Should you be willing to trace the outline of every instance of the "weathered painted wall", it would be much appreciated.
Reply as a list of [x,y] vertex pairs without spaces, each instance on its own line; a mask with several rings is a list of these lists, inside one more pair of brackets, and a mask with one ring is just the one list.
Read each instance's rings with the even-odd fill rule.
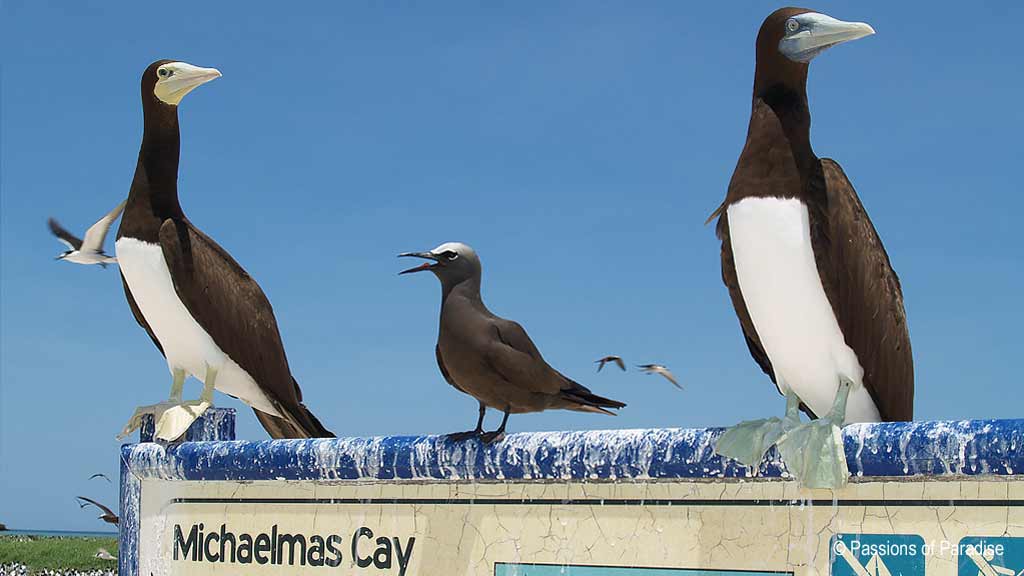
[[[279,574],[536,575],[564,573],[582,576],[676,574],[674,569],[874,575],[920,573],[1010,576],[1005,572],[980,568],[1013,561],[1015,546],[1024,551],[1024,421],[973,421],[849,426],[843,433],[854,483],[838,492],[799,490],[771,454],[757,476],[714,455],[711,447],[720,430],[666,430],[517,434],[490,448],[473,442],[453,444],[437,437],[248,442],[190,442],[171,447],[148,443],[125,447],[122,514],[130,520],[122,529],[124,574]],[[239,539],[277,542],[287,533],[281,552],[287,557],[292,536],[302,535],[307,554],[296,553],[293,566],[275,550],[242,550]],[[997,554],[956,547],[996,536],[1010,549]],[[236,550],[226,543],[221,561],[220,532],[234,536]],[[130,540],[131,518],[138,518],[138,547]],[[594,566],[647,568],[624,572]],[[339,559],[337,567],[310,565]],[[175,559],[175,526],[180,534]]]

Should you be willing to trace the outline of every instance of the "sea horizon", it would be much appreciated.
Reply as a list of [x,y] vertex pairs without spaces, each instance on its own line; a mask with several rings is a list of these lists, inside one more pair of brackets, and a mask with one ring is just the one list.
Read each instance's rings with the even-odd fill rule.
[[17,535],[34,536],[77,537],[118,538],[118,532],[92,531],[51,530],[17,529],[8,529],[0,532],[0,536]]

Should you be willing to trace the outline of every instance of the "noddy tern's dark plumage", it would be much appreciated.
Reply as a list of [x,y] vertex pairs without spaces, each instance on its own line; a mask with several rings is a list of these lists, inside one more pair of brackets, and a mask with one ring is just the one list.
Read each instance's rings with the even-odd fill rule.
[[[435,353],[440,370],[446,381],[458,390],[476,398],[479,403],[479,418],[475,430],[451,435],[455,439],[478,437],[487,444],[503,437],[509,414],[558,409],[614,414],[607,409],[625,407],[624,403],[601,397],[563,375],[548,364],[522,327],[516,322],[498,317],[487,309],[480,296],[481,264],[474,250],[462,243],[445,243],[428,252],[400,254],[433,261],[402,272],[403,274],[428,270],[436,275],[442,286],[442,301],[439,333]],[[500,427],[492,432],[483,432],[483,419],[488,406],[504,413]]]

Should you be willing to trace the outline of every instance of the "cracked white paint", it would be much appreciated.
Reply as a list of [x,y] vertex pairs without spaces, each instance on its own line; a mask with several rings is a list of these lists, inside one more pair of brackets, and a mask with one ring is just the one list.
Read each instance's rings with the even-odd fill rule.
[[[170,561],[171,530],[175,524],[216,526],[226,522],[235,531],[266,531],[276,523],[283,532],[349,534],[359,526],[368,526],[376,533],[418,540],[407,575],[494,575],[494,562],[682,567],[714,569],[791,571],[798,575],[828,574],[830,538],[837,533],[918,534],[926,541],[956,541],[965,536],[1024,536],[1024,509],[1007,506],[948,506],[940,502],[956,499],[1024,499],[1024,479],[1005,479],[855,483],[836,494],[829,491],[801,491],[793,482],[764,480],[720,483],[629,481],[625,482],[479,483],[275,482],[173,482],[154,478],[143,480],[141,573],[160,575],[238,573],[239,566]],[[311,498],[315,498],[370,499],[424,499],[430,503],[282,504],[167,504],[171,498]],[[848,506],[843,501],[883,499],[936,500],[935,506]],[[957,563],[948,555],[927,558],[927,574],[954,576]],[[285,572],[281,567],[246,565],[246,574],[324,574],[326,569],[307,567]],[[718,506],[713,503],[723,499],[792,501],[789,505],[757,506]],[[638,500],[645,504],[611,506],[572,504],[579,499]],[[358,569],[350,564],[346,550],[345,574],[397,574],[397,570]],[[694,506],[679,501],[670,506],[647,504],[671,499],[713,501]],[[810,505],[810,500],[829,501],[836,497],[837,505]],[[532,506],[530,499],[545,499],[554,503]]]
[[[494,575],[494,563],[547,563],[790,571],[796,574],[828,574],[830,538],[836,533],[918,534],[926,541],[957,541],[964,536],[1024,536],[1024,508],[999,503],[1024,500],[1024,476],[1014,475],[1013,464],[1022,462],[1021,423],[965,421],[851,425],[844,429],[848,459],[855,474],[849,487],[837,492],[800,490],[772,460],[757,474],[713,455],[718,431],[673,429],[512,434],[502,443],[489,447],[473,442],[452,444],[439,437],[337,439],[261,442],[206,442],[169,449],[157,444],[140,444],[126,450],[129,483],[141,482],[141,501],[124,500],[122,510],[140,514],[140,574],[239,574],[239,566],[168,561],[173,525],[229,523],[232,530],[260,532],[274,525],[294,533],[335,533],[347,536],[363,525],[378,533],[417,540],[407,575]],[[340,498],[346,503],[170,503],[173,498]],[[243,567],[246,574],[323,574],[328,569],[307,567],[294,571],[252,564]],[[949,557],[935,556],[927,559],[928,574],[956,574],[956,563]],[[850,505],[850,500],[929,500],[927,506]],[[342,568],[346,574],[397,574],[397,570],[355,569],[347,550]],[[187,477],[210,477],[278,478],[280,480],[184,481]],[[950,506],[949,500],[995,500],[992,506]],[[720,505],[726,499],[747,504]]]

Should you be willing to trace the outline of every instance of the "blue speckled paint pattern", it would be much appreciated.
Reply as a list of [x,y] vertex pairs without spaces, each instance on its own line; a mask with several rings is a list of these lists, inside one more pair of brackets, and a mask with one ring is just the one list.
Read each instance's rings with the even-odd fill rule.
[[[121,574],[135,576],[140,482],[144,478],[171,480],[351,480],[463,482],[539,481],[722,480],[754,477],[752,470],[714,454],[713,445],[724,429],[663,429],[527,433],[512,434],[499,444],[486,446],[477,441],[452,442],[441,436],[420,436],[260,441],[234,441],[234,412],[213,408],[190,429],[190,441],[169,445],[150,442],[123,446],[121,484]],[[913,477],[1004,476],[1024,473],[1024,420],[973,420],[849,425],[843,430],[845,450],[852,477],[894,479]],[[763,478],[781,478],[789,476],[773,448],[755,474]]]

